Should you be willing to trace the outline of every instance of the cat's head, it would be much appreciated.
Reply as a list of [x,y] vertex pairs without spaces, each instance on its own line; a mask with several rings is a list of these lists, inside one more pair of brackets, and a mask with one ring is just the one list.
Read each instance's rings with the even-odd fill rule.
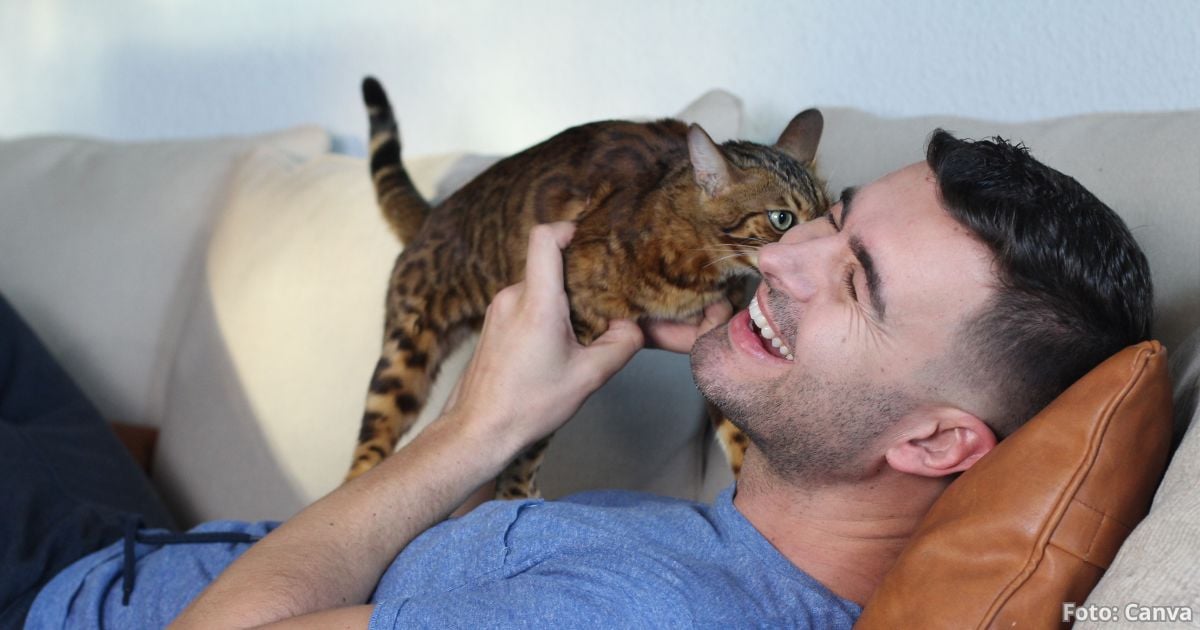
[[773,146],[741,141],[730,141],[718,146],[701,127],[694,124],[688,130],[688,146],[694,179],[700,190],[697,220],[710,240],[715,261],[728,272],[737,273],[757,266],[757,248],[777,240],[790,228],[823,215],[830,205],[824,181],[814,173],[815,155],[823,127],[823,117],[817,109],[810,109],[795,115]]

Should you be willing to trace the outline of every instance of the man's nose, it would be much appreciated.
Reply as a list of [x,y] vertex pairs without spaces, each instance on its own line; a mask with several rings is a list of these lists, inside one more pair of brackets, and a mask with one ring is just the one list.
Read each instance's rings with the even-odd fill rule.
[[759,269],[771,290],[784,292],[795,300],[806,301],[816,295],[821,279],[831,277],[828,268],[834,257],[836,234],[825,218],[820,218],[789,230],[779,242],[764,246],[759,253]]

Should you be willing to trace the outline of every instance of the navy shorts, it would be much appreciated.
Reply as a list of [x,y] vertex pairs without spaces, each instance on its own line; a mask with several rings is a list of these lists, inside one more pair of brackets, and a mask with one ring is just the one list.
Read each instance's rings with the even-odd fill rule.
[[0,295],[0,628],[20,627],[38,590],[61,570],[82,557],[122,538],[122,525],[138,517],[145,526],[173,529],[175,524],[143,473],[113,434],[107,424],[9,304]]

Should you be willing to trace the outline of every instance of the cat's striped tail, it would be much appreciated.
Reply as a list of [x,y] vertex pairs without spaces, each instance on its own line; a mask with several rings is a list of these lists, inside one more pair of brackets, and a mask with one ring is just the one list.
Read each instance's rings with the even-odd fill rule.
[[416,189],[401,161],[401,147],[397,124],[387,96],[380,83],[374,77],[366,77],[362,84],[362,94],[369,118],[369,142],[370,172],[375,186],[377,201],[387,221],[402,242],[407,243],[417,234],[431,207]]

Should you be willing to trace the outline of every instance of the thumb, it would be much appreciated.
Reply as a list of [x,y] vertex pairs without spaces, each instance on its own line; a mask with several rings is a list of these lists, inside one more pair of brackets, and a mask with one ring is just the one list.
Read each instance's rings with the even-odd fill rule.
[[724,323],[731,319],[734,312],[732,304],[726,299],[721,299],[706,306],[704,310],[703,320],[698,328],[699,335],[706,333],[715,327]]
[[612,320],[607,330],[589,345],[580,351],[588,356],[589,362],[606,379],[626,364],[637,351],[643,347],[644,337],[641,328],[632,320]]

